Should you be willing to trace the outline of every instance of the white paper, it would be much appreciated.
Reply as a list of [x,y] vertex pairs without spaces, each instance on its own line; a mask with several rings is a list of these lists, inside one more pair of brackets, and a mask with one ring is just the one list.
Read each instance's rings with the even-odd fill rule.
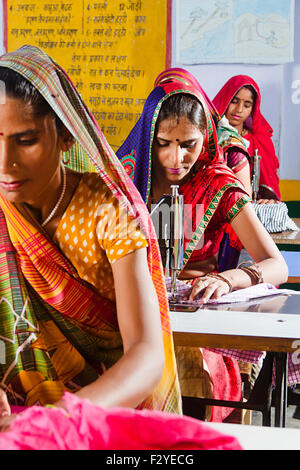
[[[288,289],[279,289],[271,284],[267,283],[263,283],[243,289],[239,289],[228,294],[222,296],[218,299],[211,299],[206,302],[212,304],[232,303],[245,302],[249,301],[253,299],[264,298],[270,296],[286,294],[299,294],[300,296],[300,291],[296,291]],[[190,291],[191,287],[181,281],[177,280],[176,287],[177,285],[177,303],[185,303],[199,305],[201,300],[201,296],[200,298],[193,301],[187,300],[186,297]],[[166,278],[166,285],[169,297],[171,296],[170,289],[171,285],[170,278]]]

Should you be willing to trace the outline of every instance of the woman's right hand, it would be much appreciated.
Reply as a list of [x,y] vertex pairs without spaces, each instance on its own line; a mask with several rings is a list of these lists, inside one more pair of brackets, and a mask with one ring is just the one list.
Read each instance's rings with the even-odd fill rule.
[[7,396],[5,392],[1,387],[0,390],[0,418],[11,415],[11,411],[10,406],[8,402]]

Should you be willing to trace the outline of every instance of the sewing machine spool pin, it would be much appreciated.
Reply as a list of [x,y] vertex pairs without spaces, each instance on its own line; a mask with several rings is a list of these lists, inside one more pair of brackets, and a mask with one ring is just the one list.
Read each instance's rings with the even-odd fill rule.
[[177,285],[176,284],[178,273],[183,267],[183,244],[184,238],[183,231],[183,196],[179,194],[179,185],[171,185],[172,195],[171,194],[172,200],[171,215],[171,254],[170,258],[171,280],[171,295],[170,302],[176,302]]
[[258,154],[258,150],[256,149],[255,148],[253,159],[253,168],[252,187],[252,197],[253,201],[257,201],[258,194],[259,190],[260,170],[260,162],[261,158]]
[[171,194],[164,194],[156,204],[152,207],[150,215],[155,229],[158,240],[163,262],[165,277],[167,278],[171,277],[171,298],[169,302],[175,305],[176,301],[177,286],[176,283],[177,277],[183,266],[184,231],[183,222],[183,213],[184,207],[183,200],[183,196],[179,194],[179,185],[171,185]]

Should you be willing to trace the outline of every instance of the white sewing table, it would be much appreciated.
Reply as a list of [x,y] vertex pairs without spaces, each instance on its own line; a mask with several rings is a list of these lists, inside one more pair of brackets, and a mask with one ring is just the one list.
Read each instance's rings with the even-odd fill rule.
[[175,345],[191,347],[224,348],[243,350],[270,351],[274,353],[276,368],[276,383],[275,392],[276,396],[275,413],[275,426],[284,428],[285,422],[287,399],[287,353],[293,353],[299,349],[299,359],[300,355],[300,292],[294,291],[293,295],[279,295],[244,303],[228,304],[206,304],[194,312],[170,311],[173,336]]

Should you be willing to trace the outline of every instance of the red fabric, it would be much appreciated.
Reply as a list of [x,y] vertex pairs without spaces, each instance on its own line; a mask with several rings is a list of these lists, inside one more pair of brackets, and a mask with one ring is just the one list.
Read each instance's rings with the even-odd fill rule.
[[[216,195],[225,185],[229,185],[221,199],[212,219],[205,231],[203,247],[199,250],[195,248],[189,260],[193,262],[207,258],[218,251],[223,235],[226,230],[232,235],[236,243],[240,243],[230,226],[224,220],[224,214],[218,221],[218,215],[227,213],[239,198],[245,194],[238,180],[233,172],[225,162],[222,149],[217,145],[217,134],[212,116],[219,119],[215,108],[198,82],[193,75],[183,69],[175,68],[161,73],[156,80],[155,85],[161,84],[167,94],[174,92],[183,88],[198,98],[206,114],[207,126],[206,136],[203,149],[197,160],[198,170],[193,177],[180,187],[180,193],[184,195],[185,213],[185,220],[193,226],[185,230],[185,234],[195,231],[199,221],[196,214],[197,210],[200,206],[201,218],[207,211]],[[204,350],[205,356],[213,386],[213,399],[240,400],[242,391],[240,371],[237,361],[231,358],[225,358],[219,354]],[[223,407],[213,407],[213,421],[223,421],[233,410]],[[239,184],[237,189],[233,184]]]
[[[180,188],[180,193],[184,195],[185,209],[185,235],[187,235],[185,239],[185,249],[188,244],[190,232],[194,232],[199,221],[220,188],[229,183],[234,181],[231,170],[227,179],[216,173],[211,175],[207,172],[198,171],[195,176]],[[208,224],[200,243],[194,250],[188,262],[195,262],[204,260],[218,253],[224,233],[230,234],[230,244],[241,250],[241,244],[235,233],[231,228],[230,224],[226,223],[226,218],[229,211],[235,204],[245,193],[239,188],[233,188],[231,187],[226,190],[225,195],[221,198],[212,218]],[[206,191],[202,194],[204,186]]]
[[[240,370],[237,361],[209,350],[203,348],[203,357],[209,369],[211,369],[215,372],[210,376],[213,384],[213,398],[222,400],[239,401],[241,400],[241,392],[242,384]],[[211,422],[222,422],[225,418],[229,416],[234,409],[220,406],[212,406],[212,415]]]
[[271,188],[278,199],[281,199],[279,187],[279,179],[277,173],[279,167],[279,163],[277,158],[272,140],[273,130],[260,111],[261,101],[261,97],[260,90],[257,84],[251,77],[244,75],[238,75],[230,78],[224,85],[214,98],[213,102],[219,113],[223,117],[229,104],[232,99],[241,88],[246,85],[252,85],[256,93],[256,98],[252,113],[249,119],[245,122],[246,128],[250,130],[249,134],[242,136],[250,142],[250,147],[248,151],[250,155],[254,155],[254,149],[258,149],[258,153],[261,157],[260,166],[261,170],[260,175],[260,184]]
[[[230,150],[229,148],[226,154],[228,167],[229,166],[231,168],[234,173],[236,173],[242,170],[248,163],[248,157],[242,152],[233,146]],[[224,154],[225,156],[225,151]]]
[[154,450],[184,450],[188,449],[201,450],[243,450],[236,438],[221,433],[212,429],[202,422],[192,418],[147,410],[140,411],[126,408],[103,409],[66,392],[64,397],[68,414],[58,408],[47,408],[34,406],[21,413],[13,422],[9,431],[0,434],[0,450],[139,450]]

